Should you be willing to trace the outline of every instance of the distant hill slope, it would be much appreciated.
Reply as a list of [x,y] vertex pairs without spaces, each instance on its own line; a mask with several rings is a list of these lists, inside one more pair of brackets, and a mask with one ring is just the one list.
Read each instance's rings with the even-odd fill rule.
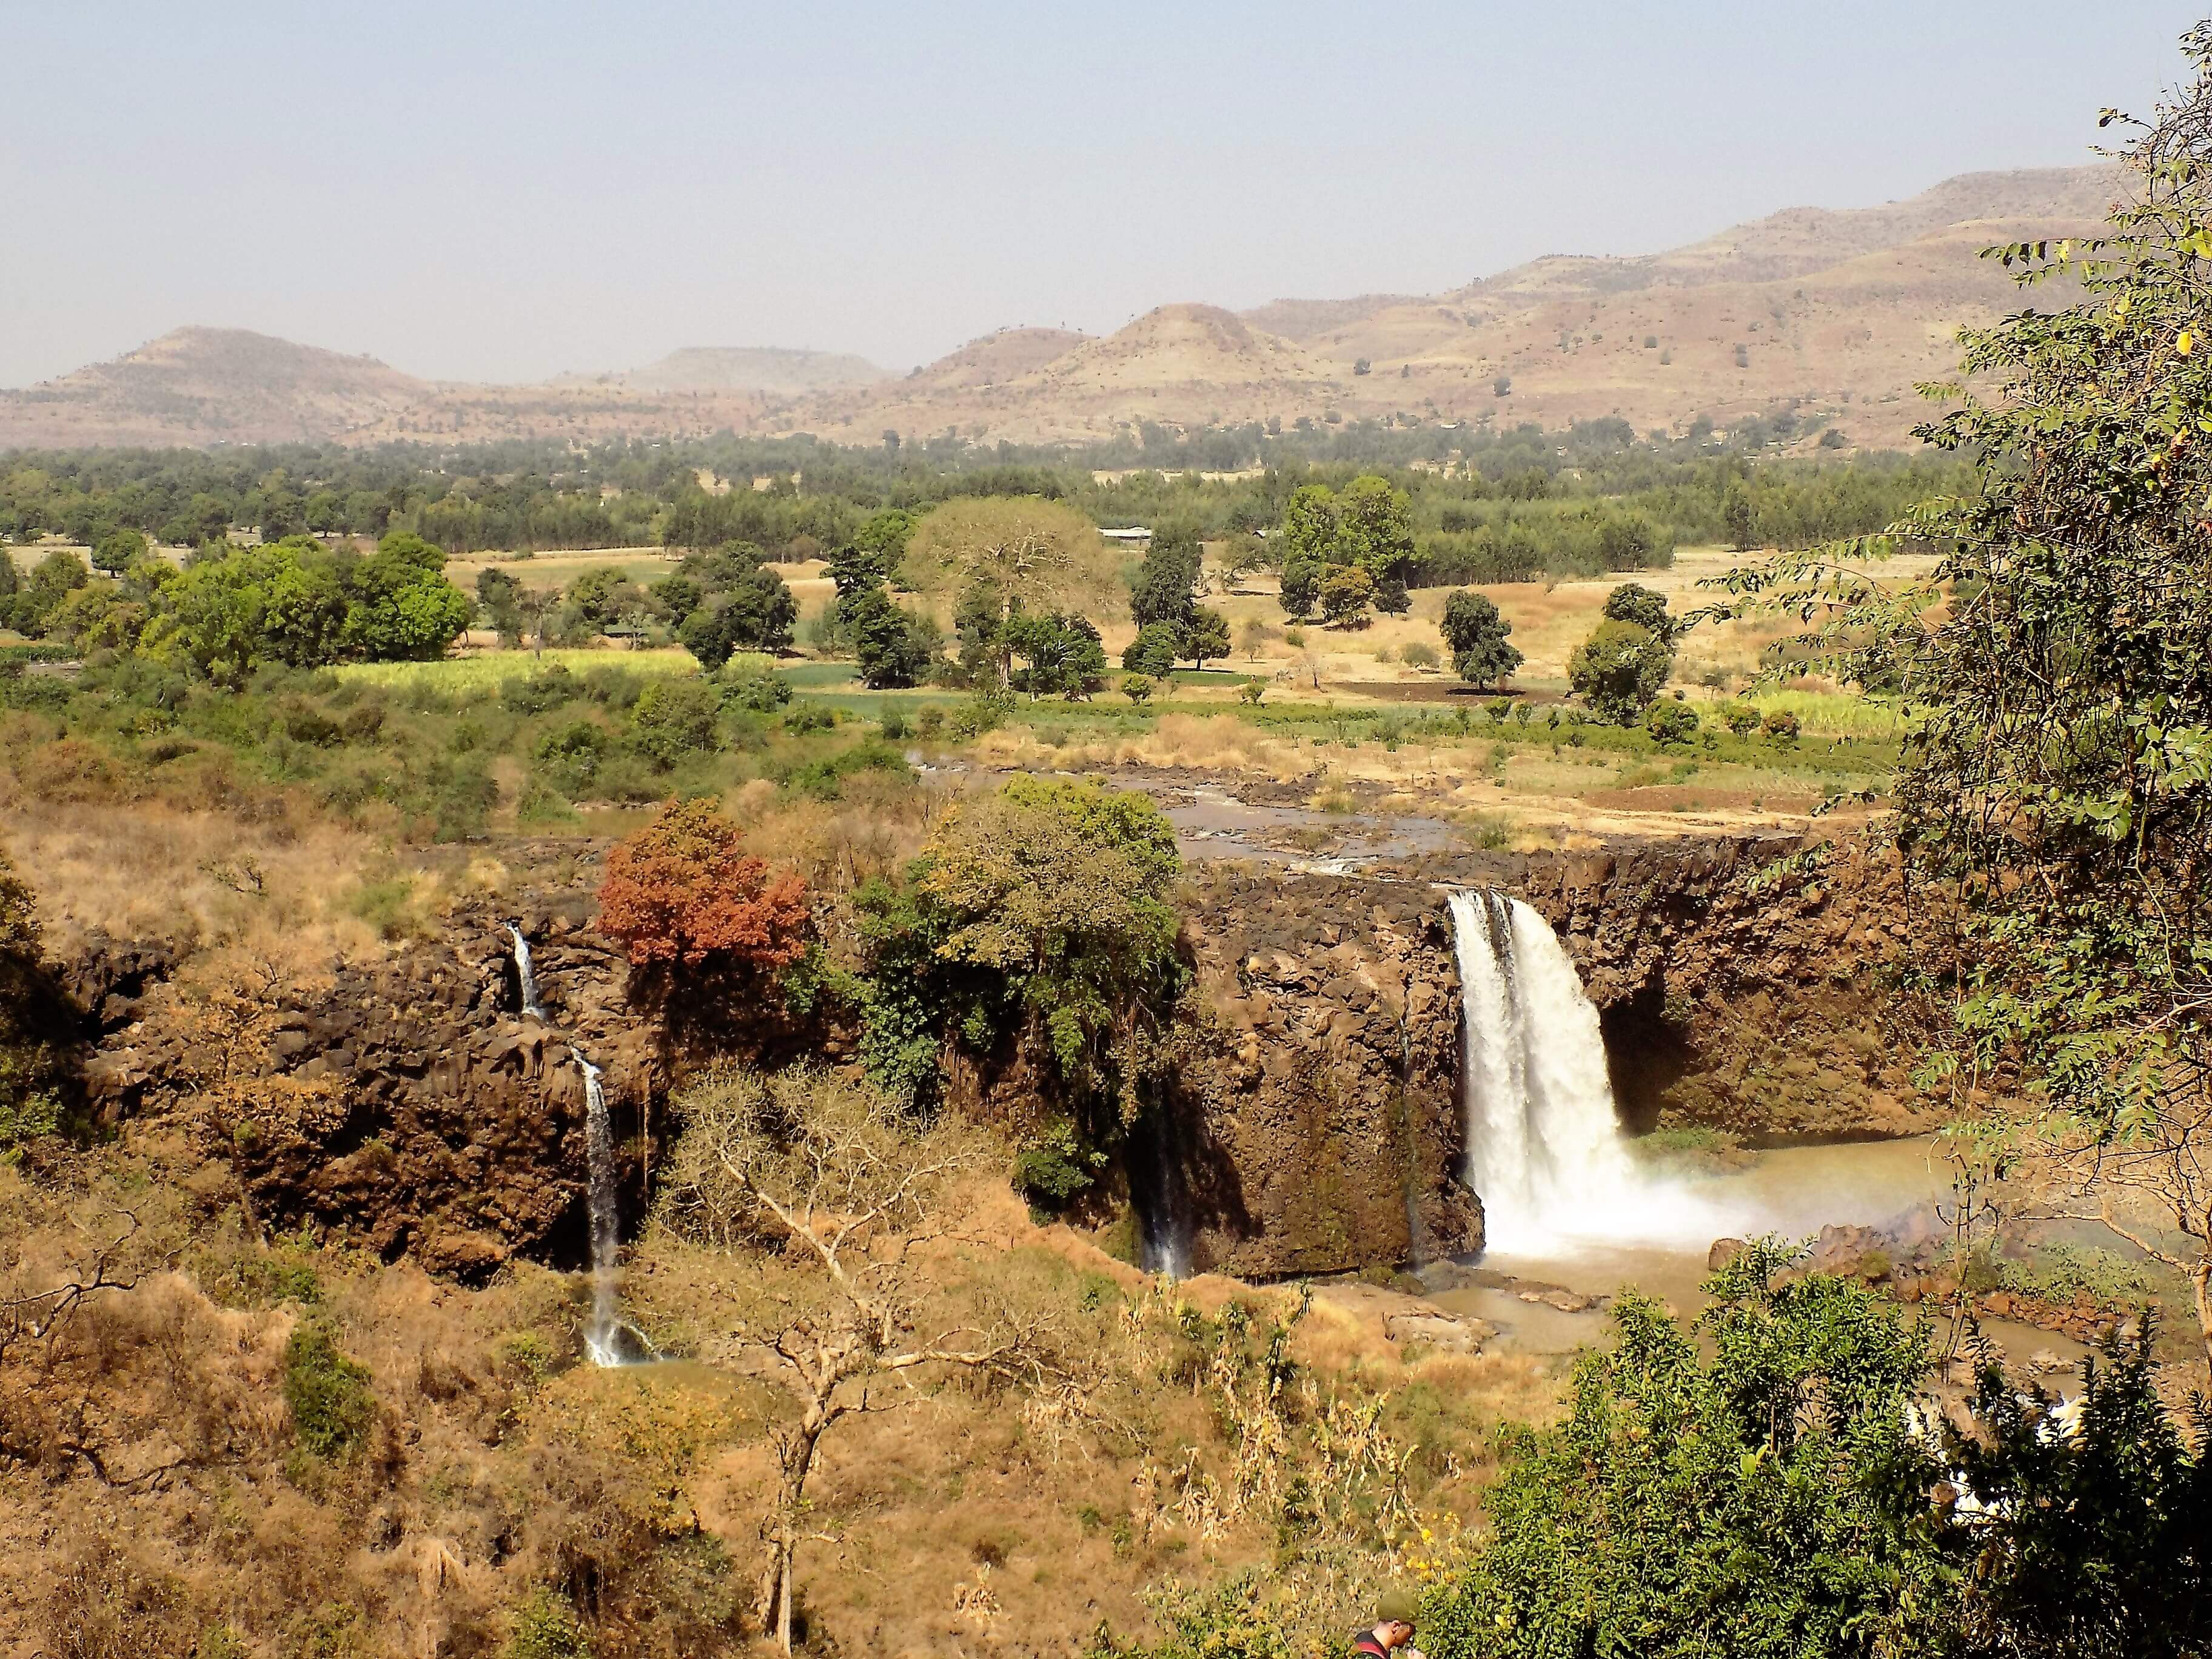
[[793,395],[826,389],[868,385],[888,378],[887,371],[856,355],[769,347],[693,348],[675,349],[653,364],[598,379],[647,392],[729,391]]
[[972,341],[932,364],[924,367],[899,384],[906,391],[981,387],[1002,384],[1051,363],[1094,337],[1078,331],[1045,327],[1024,327],[1002,330]]
[[2027,297],[1977,251],[1991,243],[2082,232],[2099,220],[2124,180],[2112,166],[1961,174],[1905,201],[1856,210],[1787,209],[1665,252],[1628,258],[1548,256],[1433,296],[1276,301],[1239,315],[1206,304],[1164,305],[1103,339],[1041,327],[1000,331],[901,379],[851,356],[760,348],[686,349],[637,371],[520,386],[434,386],[374,362],[236,331],[191,329],[27,392],[0,392],[0,447],[436,438],[464,441],[557,434],[572,440],[809,431],[847,440],[883,429],[1030,441],[1083,441],[1149,422],[1186,428],[1255,420],[1330,422],[1389,415],[1419,420],[1546,423],[1618,415],[1639,428],[1680,428],[1700,416],[1723,424],[1783,407],[1820,416],[1861,445],[1899,445],[1925,411],[1913,386],[1956,372],[1958,328],[2065,296],[2048,289]]
[[[1913,387],[1956,373],[1956,331],[2028,303],[2002,270],[1976,257],[1989,244],[2087,229],[2124,185],[2118,168],[2100,167],[1961,174],[1907,200],[1864,210],[1788,209],[1667,252],[1627,258],[1549,256],[1433,297],[1370,295],[1346,301],[1279,300],[1231,319],[1210,307],[1170,307],[1025,377],[975,392],[888,382],[858,402],[810,401],[778,417],[793,428],[836,421],[930,432],[954,425],[988,439],[1078,440],[1149,421],[1187,427],[1262,417],[1323,420],[1378,415],[1544,424],[1618,415],[1638,428],[1680,428],[1701,415],[1720,424],[1783,407],[1820,415],[1862,445],[1901,445],[1927,410]],[[2063,303],[2062,293],[2043,290],[2039,303]],[[1226,320],[1246,331],[1231,345]]]
[[280,442],[328,440],[369,425],[432,395],[434,386],[366,356],[349,356],[246,331],[189,327],[177,330],[128,353],[26,391],[0,392],[0,447]]

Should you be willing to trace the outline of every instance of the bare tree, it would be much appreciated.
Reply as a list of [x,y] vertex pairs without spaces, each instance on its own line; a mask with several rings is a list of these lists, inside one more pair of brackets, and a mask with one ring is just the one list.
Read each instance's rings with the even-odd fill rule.
[[[93,1237],[77,1260],[40,1289],[28,1288],[36,1282],[19,1262],[8,1264],[0,1280],[0,1364],[4,1364],[16,1346],[31,1343],[51,1344],[61,1329],[94,1297],[108,1291],[127,1291],[136,1289],[145,1264],[136,1244],[143,1228],[137,1213],[118,1208],[112,1212],[118,1225],[104,1230],[108,1236]],[[92,1236],[95,1230],[80,1222],[80,1229]]]
[[790,1652],[794,1578],[806,1484],[824,1434],[845,1417],[915,1404],[925,1397],[918,1386],[933,1368],[984,1370],[1025,1389],[1046,1385],[1057,1371],[1045,1327],[1011,1316],[915,1336],[919,1249],[938,1236],[938,1212],[951,1183],[975,1166],[982,1147],[972,1136],[950,1126],[920,1127],[863,1085],[803,1067],[769,1079],[740,1069],[711,1072],[683,1103],[686,1127],[673,1152],[663,1212],[671,1227],[716,1247],[777,1246],[813,1261],[827,1279],[822,1305],[792,1319],[764,1343],[784,1370],[799,1407],[798,1419],[775,1432],[780,1475],[774,1510],[763,1528],[768,1550],[755,1607],[759,1625]]

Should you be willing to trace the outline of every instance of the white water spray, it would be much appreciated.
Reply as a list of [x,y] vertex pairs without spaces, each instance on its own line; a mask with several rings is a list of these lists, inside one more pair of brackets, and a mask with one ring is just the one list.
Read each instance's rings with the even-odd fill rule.
[[1632,1159],[1620,1132],[1597,1015],[1553,930],[1534,908],[1502,895],[1460,892],[1451,896],[1468,1055],[1463,1084],[1469,1182],[1484,1203],[1487,1249],[1514,1254],[1557,1253],[1580,1245],[1638,1243],[1703,1244],[1712,1237],[1718,1216],[1678,1183],[1641,1170]]
[[513,955],[518,977],[522,1013],[532,1018],[544,1022],[549,1018],[538,998],[529,943],[517,924],[507,924],[507,927],[513,942]]

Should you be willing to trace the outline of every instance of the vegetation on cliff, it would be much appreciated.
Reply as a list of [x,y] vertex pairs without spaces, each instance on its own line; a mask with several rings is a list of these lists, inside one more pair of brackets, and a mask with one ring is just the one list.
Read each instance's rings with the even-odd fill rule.
[[1835,548],[1788,556],[1736,580],[1757,602],[1824,617],[1818,637],[1836,671],[1923,712],[1897,778],[1896,836],[1915,864],[1959,899],[1968,963],[1954,1045],[1941,1058],[1968,1098],[2009,1070],[2025,1068],[2049,1109],[1999,1126],[1992,1175],[2027,1158],[2051,1205],[2095,1215],[2192,1279],[2204,1344],[2212,1355],[2212,277],[2204,259],[2212,240],[2212,24],[2185,38],[2194,78],[2176,100],[2135,129],[2125,155],[2137,189],[2100,238],[1993,249],[2029,286],[2072,280],[2088,297],[2063,311],[2030,310],[1966,337],[1966,368],[1979,378],[1923,435],[1939,448],[1976,457],[1972,489],[1916,507],[1893,532],[1944,550],[1927,580],[1891,587],[1838,574]]

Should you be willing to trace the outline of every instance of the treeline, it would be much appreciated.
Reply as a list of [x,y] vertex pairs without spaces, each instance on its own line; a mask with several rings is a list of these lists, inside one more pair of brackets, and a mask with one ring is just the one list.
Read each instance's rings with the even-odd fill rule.
[[[1967,462],[1954,458],[1759,459],[1693,438],[1641,438],[1618,419],[1553,431],[1361,423],[1363,433],[1300,447],[1276,442],[1263,425],[1241,471],[1163,430],[1133,454],[1174,465],[1125,471],[1122,442],[1082,453],[944,441],[862,448],[805,438],[611,443],[580,450],[545,442],[480,446],[284,447],[252,451],[100,451],[0,457],[0,536],[22,544],[56,536],[94,548],[126,532],[187,547],[234,539],[416,534],[453,554],[660,544],[687,550],[749,546],[777,562],[827,556],[885,508],[919,513],[955,498],[1033,497],[1067,502],[1104,527],[1133,525],[1208,540],[1271,534],[1300,488],[1343,489],[1359,475],[1379,475],[1407,493],[1418,556],[1407,573],[1412,585],[1504,581],[1665,565],[1676,544],[1791,545],[1877,530],[1915,500],[1964,488]],[[1270,563],[1265,547],[1245,550],[1249,564]]]

